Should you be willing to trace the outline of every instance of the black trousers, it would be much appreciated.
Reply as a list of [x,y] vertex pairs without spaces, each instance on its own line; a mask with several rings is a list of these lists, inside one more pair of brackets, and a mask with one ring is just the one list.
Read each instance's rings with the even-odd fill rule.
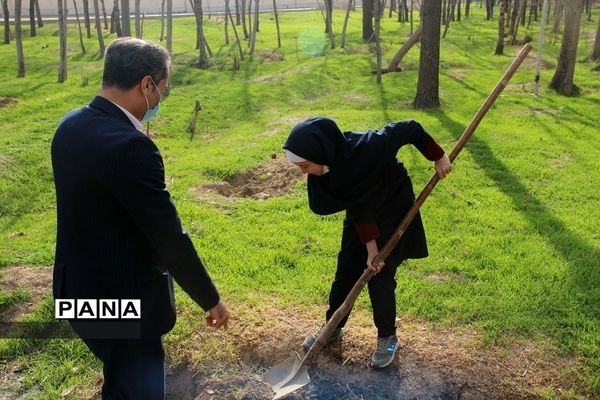
[[90,349],[103,363],[104,383],[102,389],[102,400],[165,400],[165,381],[164,362],[165,354],[161,337],[153,339],[143,340],[117,341],[92,339],[82,339]]
[[[396,247],[385,261],[385,267],[367,283],[372,307],[374,323],[378,331],[378,337],[386,337],[395,334],[396,302],[395,292],[397,285],[395,277],[397,268],[405,259],[414,258],[422,258],[428,256],[425,234],[420,214],[418,212]],[[366,268],[367,254],[366,246],[361,242],[354,226],[350,221],[344,220],[342,239],[334,282],[332,284],[329,296],[329,308],[325,314],[328,321],[344,301],[352,288]],[[377,240],[378,248],[381,249],[400,223],[414,201],[414,194],[411,181],[408,177],[402,184],[394,188],[388,200],[378,212],[377,220],[381,236]],[[347,323],[348,315],[340,323],[337,327],[342,327]]]
[[[326,313],[326,319],[329,320],[344,301],[352,288],[366,268],[367,252],[365,245],[361,243],[352,225],[345,221],[341,249],[338,255],[338,265],[334,281],[329,294],[329,308]],[[397,265],[386,263],[382,270],[369,281],[367,285],[373,311],[373,319],[378,331],[378,337],[386,337],[395,334],[396,300],[395,295],[396,283],[395,276]],[[348,315],[340,323],[337,327],[342,327],[347,323]]]

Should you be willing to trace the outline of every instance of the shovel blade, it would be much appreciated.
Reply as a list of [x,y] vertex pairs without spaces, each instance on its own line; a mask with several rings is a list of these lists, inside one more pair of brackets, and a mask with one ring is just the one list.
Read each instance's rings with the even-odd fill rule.
[[303,361],[296,352],[291,357],[276,365],[264,375],[264,380],[271,385],[272,389],[275,393],[274,399],[277,399],[295,391],[304,386],[310,382],[310,378],[307,371],[307,367],[303,366]]

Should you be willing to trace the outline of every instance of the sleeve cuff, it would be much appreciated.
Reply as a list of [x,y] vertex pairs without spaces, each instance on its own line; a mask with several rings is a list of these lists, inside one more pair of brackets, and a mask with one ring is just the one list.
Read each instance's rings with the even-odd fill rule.
[[354,224],[361,243],[365,244],[370,241],[379,238],[380,234],[377,224],[371,224],[357,223],[355,222]]
[[436,142],[432,137],[428,142],[427,146],[422,153],[427,159],[431,161],[435,161],[439,159],[444,155],[444,151]]

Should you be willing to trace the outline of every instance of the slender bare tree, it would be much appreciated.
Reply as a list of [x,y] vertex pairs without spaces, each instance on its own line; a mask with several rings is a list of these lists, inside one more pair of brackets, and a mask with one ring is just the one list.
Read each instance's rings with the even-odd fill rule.
[[573,95],[578,93],[579,89],[573,82],[576,60],[576,56],[580,27],[580,23],[583,6],[583,0],[570,0],[564,2],[564,29],[561,46],[555,73],[550,83],[550,87],[560,93],[566,95]]
[[281,48],[281,35],[280,31],[279,18],[277,9],[276,0],[273,0],[273,9],[276,26],[277,35],[278,47],[279,48]]
[[241,0],[241,18],[242,28],[245,40],[246,39],[250,38],[249,37],[248,29],[246,23],[246,0]]
[[240,11],[240,2],[239,0],[235,0],[236,21],[236,25],[240,25],[241,24]]
[[102,10],[104,25],[104,29],[107,30],[109,29],[107,17],[107,14],[104,0],[100,0],[100,2]]
[[413,33],[393,57],[388,66],[383,72],[392,72],[399,71],[398,67],[403,58],[409,51],[413,46],[421,40],[423,29],[422,25],[419,25]]
[[121,0],[121,25],[123,36],[131,36],[130,12],[129,0]]
[[23,47],[23,43],[21,21],[21,0],[15,0],[15,11],[14,15],[15,33],[15,40],[17,53],[17,57],[18,71],[17,77],[25,77],[25,65]]
[[83,34],[79,17],[78,10],[76,2],[76,0],[73,0],[74,10],[75,10],[76,20],[78,27],[80,43],[82,53],[86,53],[86,51],[83,39]]
[[160,39],[158,39],[162,42],[164,39],[164,31],[165,25],[164,21],[165,11],[165,0],[162,0],[161,3],[161,28]]
[[471,0],[466,0],[465,9],[465,16],[467,19],[470,15],[470,10]]
[[36,37],[37,35],[36,29],[35,12],[35,0],[30,0],[29,6],[29,10],[30,30],[30,37]]
[[91,25],[89,7],[89,0],[82,0],[83,2],[84,22],[86,30],[87,38],[91,38]]
[[376,64],[376,83],[380,85],[382,78],[382,54],[380,37],[381,25],[381,19],[384,11],[383,7],[382,0],[374,0],[374,7],[373,11],[374,15],[374,36],[375,42]]
[[59,33],[60,41],[58,77],[58,82],[61,83],[67,80],[67,23],[65,5],[63,4],[63,0],[57,0],[58,11]]
[[349,18],[352,7],[353,0],[348,0],[348,5],[346,11],[341,37],[341,43],[339,47],[344,48],[345,44],[346,32]]
[[135,28],[135,32],[136,38],[141,38],[141,25],[140,14],[141,10],[139,9],[141,8],[140,1],[142,0],[135,0],[134,3],[134,12]]
[[102,58],[103,56],[104,58],[105,50],[105,46],[104,42],[102,29],[100,17],[99,0],[93,0],[94,4],[94,15],[96,31],[98,39],[99,45],[99,52]]
[[495,51],[495,55],[502,55],[504,49],[505,27],[505,16],[509,6],[509,0],[501,0],[499,17],[498,22],[498,38]]
[[228,14],[229,18],[236,40],[236,44],[239,52],[239,56],[240,60],[243,60],[243,51],[241,45],[241,44],[237,30],[236,25],[233,20],[233,19],[230,8],[229,7],[229,0],[226,0],[226,19]]
[[170,55],[172,55],[172,43],[173,27],[173,23],[172,19],[173,15],[173,0],[166,0],[167,14],[167,49]]
[[38,23],[38,27],[43,27],[44,25],[40,9],[39,2],[38,0],[35,0],[35,6],[37,17]]
[[439,107],[440,103],[439,98],[439,76],[440,42],[441,5],[439,0],[424,0],[421,9],[421,15],[423,30],[423,34],[421,40],[421,48],[419,64],[419,72],[416,95],[412,105],[416,108],[426,108]]
[[259,27],[259,0],[254,0],[255,5],[254,26],[251,37],[251,40],[249,54],[251,57],[254,53],[256,45],[256,39]]
[[202,0],[193,0],[194,9],[194,13],[196,18],[197,30],[197,44],[199,52],[199,56],[198,65],[201,68],[208,68],[210,65],[210,63],[207,52],[207,47],[205,38],[203,30],[203,15]]
[[114,0],[113,9],[111,16],[111,26],[110,33],[116,33],[118,38],[119,37],[123,37],[123,33],[121,23],[120,12],[118,0]]
[[591,53],[587,58],[588,61],[600,61],[600,19],[599,17],[599,21],[594,43],[593,49]]
[[373,0],[363,0],[362,27],[362,36],[363,40],[368,41],[372,40],[374,30],[373,29]]
[[8,3],[8,0],[0,0],[2,4],[3,13],[4,19],[4,44],[10,44],[11,37],[10,22]]

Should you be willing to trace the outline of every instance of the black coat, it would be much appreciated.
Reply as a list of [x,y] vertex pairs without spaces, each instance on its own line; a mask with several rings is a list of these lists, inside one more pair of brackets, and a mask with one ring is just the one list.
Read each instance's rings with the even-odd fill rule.
[[124,299],[142,299],[141,336],[146,337],[159,336],[171,330],[176,320],[172,275],[183,289],[206,311],[218,303],[219,295],[180,220],[165,185],[163,160],[155,144],[135,128],[125,114],[113,103],[98,95],[89,106],[71,112],[61,122],[52,141],[52,158],[57,200],[57,238],[53,282],[54,298],[96,299],[101,298]]

